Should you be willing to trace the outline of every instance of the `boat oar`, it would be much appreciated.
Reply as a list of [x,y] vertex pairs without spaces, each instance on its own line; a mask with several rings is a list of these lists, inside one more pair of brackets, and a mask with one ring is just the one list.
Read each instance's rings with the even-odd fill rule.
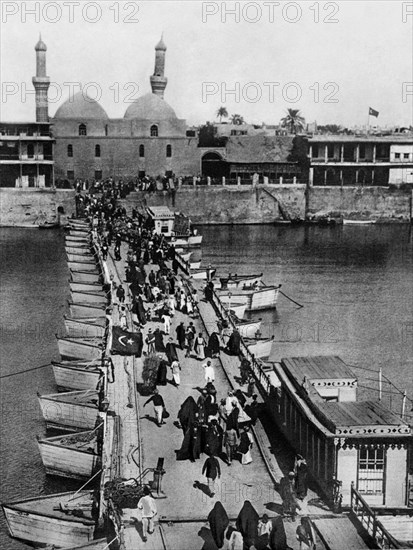
[[279,290],[280,293],[285,297],[296,305],[300,308],[303,308],[304,306],[295,301],[283,292],[284,291]]

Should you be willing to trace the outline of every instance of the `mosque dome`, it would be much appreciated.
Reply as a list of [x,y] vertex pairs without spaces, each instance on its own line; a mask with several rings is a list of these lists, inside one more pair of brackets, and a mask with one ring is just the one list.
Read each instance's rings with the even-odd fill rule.
[[84,95],[82,91],[81,91],[65,101],[57,110],[53,118],[60,119],[108,119],[108,115],[98,102]]
[[161,121],[178,119],[172,107],[157,95],[153,93],[147,93],[132,103],[127,109],[124,116],[125,119],[136,119]]

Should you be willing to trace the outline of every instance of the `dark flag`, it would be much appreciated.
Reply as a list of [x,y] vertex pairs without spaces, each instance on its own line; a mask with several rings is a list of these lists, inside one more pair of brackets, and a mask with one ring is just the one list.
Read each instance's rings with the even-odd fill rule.
[[369,116],[373,116],[377,118],[379,116],[379,112],[375,110],[370,107],[369,110]]
[[142,333],[134,333],[123,330],[117,326],[113,326],[112,331],[112,347],[111,352],[115,354],[126,355],[134,355],[141,358],[143,343]]

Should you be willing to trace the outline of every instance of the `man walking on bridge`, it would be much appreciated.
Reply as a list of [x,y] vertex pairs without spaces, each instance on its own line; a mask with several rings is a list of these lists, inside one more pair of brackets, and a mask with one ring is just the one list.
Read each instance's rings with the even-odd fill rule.
[[153,518],[157,515],[157,511],[156,504],[154,500],[151,495],[149,488],[145,486],[144,491],[144,496],[140,500],[138,504],[138,509],[141,510],[142,519],[143,541],[146,542],[147,540],[147,533],[152,534],[154,531],[154,523]]

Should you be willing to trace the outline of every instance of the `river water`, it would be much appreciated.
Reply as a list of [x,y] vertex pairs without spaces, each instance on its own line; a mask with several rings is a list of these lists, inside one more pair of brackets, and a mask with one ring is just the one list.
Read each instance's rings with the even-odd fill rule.
[[[276,360],[288,356],[336,354],[355,368],[355,372],[364,378],[367,372],[358,368],[380,369],[400,388],[407,390],[409,396],[413,397],[413,258],[411,228],[404,225],[378,225],[361,227],[273,226],[201,226],[200,231],[204,236],[202,251],[204,265],[211,263],[222,276],[230,272],[241,274],[263,272],[265,284],[282,284],[283,292],[305,307],[299,308],[284,296],[280,296],[277,310],[252,315],[263,319],[262,335],[275,335],[271,359]],[[54,333],[63,332],[63,317],[68,297],[68,273],[65,259],[63,234],[59,231],[0,229],[1,376],[44,364],[59,357]],[[0,449],[0,493],[2,502],[53,492],[71,490],[80,484],[45,476],[34,436],[46,434],[37,401],[36,392],[51,393],[55,391],[53,375],[50,367],[0,380],[0,394],[2,409]],[[22,550],[28,546],[8,538],[4,517],[0,515],[0,548],[6,550]],[[369,374],[365,385],[377,387],[376,376]],[[400,398],[387,394],[393,399],[392,406],[399,406]]]

